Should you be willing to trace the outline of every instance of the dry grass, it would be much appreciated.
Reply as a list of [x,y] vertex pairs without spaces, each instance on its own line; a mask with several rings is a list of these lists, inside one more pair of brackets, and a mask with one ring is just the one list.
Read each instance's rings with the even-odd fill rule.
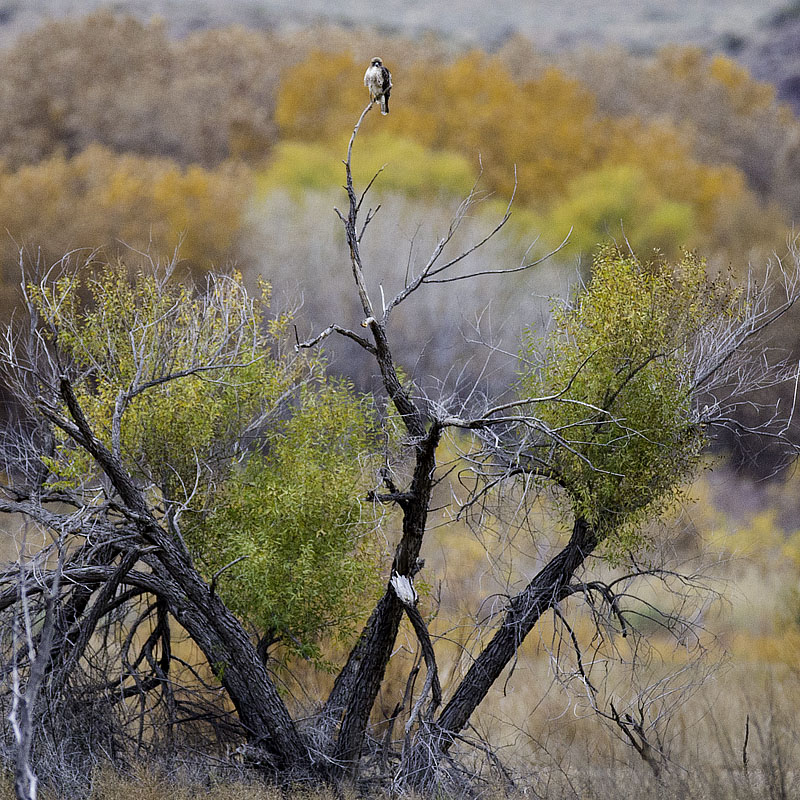
[[[545,618],[522,650],[512,674],[505,675],[475,717],[474,731],[493,745],[516,778],[516,795],[554,800],[658,796],[660,800],[695,798],[747,800],[796,797],[800,791],[800,730],[796,709],[800,707],[800,645],[789,604],[800,568],[786,542],[793,542],[791,525],[797,477],[749,501],[768,504],[773,513],[736,511],[730,493],[741,495],[745,488],[716,479],[696,484],[697,504],[685,510],[681,521],[722,555],[718,567],[726,599],[715,611],[709,611],[704,623],[716,637],[714,657],[722,663],[704,677],[691,699],[674,713],[662,737],[670,763],[658,780],[612,726],[599,720],[580,693],[569,693],[554,680],[551,659],[553,620]],[[469,660],[457,660],[461,645],[476,646],[467,636],[480,596],[503,589],[503,581],[535,571],[538,561],[533,535],[554,537],[555,529],[546,530],[544,515],[529,514],[532,530],[515,541],[479,541],[461,524],[433,528],[426,544],[426,575],[443,577],[442,602],[431,632],[453,640],[439,651],[443,686],[453,683]],[[177,766],[129,765],[123,775],[104,768],[92,775],[90,800],[180,800],[203,797],[212,800],[277,800],[281,797],[333,800],[333,793],[290,789],[286,795],[265,784],[234,761],[222,758]],[[374,717],[378,732],[403,690],[416,648],[412,632],[405,631]],[[681,653],[657,638],[651,676],[680,664]],[[311,695],[323,695],[332,678],[305,667],[294,676]],[[620,703],[630,699],[629,675],[619,673],[606,694]],[[484,555],[484,544],[507,554],[505,571]],[[41,793],[45,800],[74,797],[66,787],[50,787]],[[501,794],[489,784],[477,787],[479,796],[490,798]],[[422,601],[424,612],[431,613],[438,587]],[[0,784],[0,800],[13,797],[12,786]],[[747,769],[743,762],[743,744],[749,719]],[[577,635],[587,634],[573,614]],[[645,684],[648,672],[639,675]]]
[[[571,719],[569,714],[540,726],[535,736],[517,730],[514,758],[510,759],[516,786],[509,794],[491,781],[476,785],[476,797],[487,800],[534,798],[541,800],[610,800],[656,796],[661,800],[779,800],[796,797],[800,791],[800,744],[795,717],[800,688],[796,677],[781,676],[762,669],[750,670],[738,668],[728,673],[724,687],[717,686],[702,697],[693,716],[681,720],[681,730],[674,741],[673,761],[658,778],[622,744],[591,721]],[[88,800],[325,800],[351,800],[386,796],[369,789],[365,792],[296,786],[280,789],[230,768],[180,766],[170,768],[139,764],[122,775],[108,768],[97,770],[92,777]],[[743,764],[744,718],[748,712],[751,717],[746,769]],[[14,796],[10,779],[0,782],[0,800],[11,800]],[[66,796],[52,787],[41,792],[41,800],[62,800]],[[527,746],[519,746],[527,738]]]

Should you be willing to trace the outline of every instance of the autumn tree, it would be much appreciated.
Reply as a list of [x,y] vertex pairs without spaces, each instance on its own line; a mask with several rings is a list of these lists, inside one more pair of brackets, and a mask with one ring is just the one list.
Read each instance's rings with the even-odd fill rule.
[[[411,140],[435,151],[453,152],[473,161],[480,154],[484,188],[508,196],[514,189],[518,208],[526,207],[540,215],[537,228],[554,247],[571,225],[576,233],[572,243],[588,256],[599,237],[624,234],[638,251],[658,247],[672,257],[679,257],[681,246],[701,247],[710,254],[725,250],[727,260],[737,260],[743,248],[766,243],[770,247],[784,235],[785,225],[774,208],[763,207],[749,187],[737,160],[699,153],[681,127],[685,114],[669,119],[628,107],[622,111],[598,105],[594,92],[601,76],[616,75],[612,67],[594,70],[594,81],[578,80],[556,66],[543,67],[539,61],[512,74],[505,59],[473,51],[448,62],[434,60],[400,61],[395,90],[399,103],[381,129],[380,137]],[[282,139],[343,147],[346,116],[357,114],[362,67],[347,53],[314,53],[286,70],[277,95],[276,118]],[[370,141],[377,131],[371,119],[362,134],[376,152],[387,144]],[[333,105],[319,100],[335,92],[340,101]],[[665,92],[672,82],[660,75],[659,86]],[[695,105],[706,107],[705,97]]]
[[48,21],[38,29],[24,34],[0,56],[1,69],[0,90],[2,157],[11,168],[37,162],[60,151],[73,156],[95,143],[114,151],[171,158],[183,165],[198,163],[210,168],[231,157],[262,159],[275,139],[274,97],[280,74],[291,54],[278,36],[237,28],[203,31],[176,42],[170,38],[162,20],[144,24],[131,17],[103,10],[83,17]]
[[[353,147],[369,106],[352,132],[345,162],[346,206],[340,212],[360,316],[301,342],[286,315],[268,320],[236,276],[215,277],[197,291],[177,286],[164,276],[101,273],[82,283],[70,269],[25,279],[26,316],[6,331],[1,365],[18,410],[3,439],[4,476],[0,511],[28,521],[46,545],[0,576],[0,610],[4,615],[5,703],[28,697],[39,713],[31,763],[42,765],[48,739],[89,729],[87,707],[96,726],[82,753],[90,761],[102,740],[108,754],[162,742],[175,747],[174,730],[203,721],[224,740],[238,739],[248,760],[279,780],[354,781],[368,768],[397,787],[461,792],[468,777],[459,758],[469,721],[545,614],[558,621],[576,654],[573,670],[590,690],[598,714],[618,727],[655,771],[666,758],[647,722],[606,703],[568,616],[586,611],[598,627],[638,637],[634,588],[637,578],[692,586],[693,578],[632,558],[621,578],[606,580],[603,563],[622,564],[648,542],[645,524],[671,507],[715,429],[738,426],[736,408],[748,391],[794,377],[750,345],[798,299],[797,263],[780,275],[784,296],[770,305],[769,294],[708,277],[703,260],[689,253],[676,262],[606,248],[597,256],[592,282],[554,310],[552,326],[544,335],[531,329],[519,345],[518,380],[501,396],[442,377],[412,381],[395,360],[392,338],[424,333],[392,329],[393,312],[428,291],[491,274],[499,281],[535,275],[536,259],[514,267],[478,265],[471,257],[503,229],[511,209],[470,250],[450,252],[454,235],[478,196],[469,194],[429,258],[412,264],[395,292],[372,286],[364,243],[377,210],[365,205],[371,183],[359,193],[352,178]],[[484,622],[465,673],[442,685],[437,662],[442,652],[428,630],[415,582],[427,578],[423,556],[434,490],[451,475],[459,476],[453,513],[486,530],[506,497],[515,496],[519,528],[533,496],[546,495],[565,532],[522,586],[508,585],[503,608]],[[411,679],[377,743],[370,723],[405,614],[418,641],[427,676],[420,689]],[[372,358],[382,391],[369,401],[327,377],[315,349],[335,336]],[[279,688],[281,655],[307,657],[336,673],[330,692],[306,706]],[[321,634],[337,630],[345,641],[359,617],[367,622],[335,666],[320,650]],[[384,508],[401,520],[391,558],[382,562],[376,536]],[[177,653],[172,640],[183,631],[203,655],[205,670]],[[759,421],[759,433],[781,440],[787,428],[776,412]],[[692,625],[677,612],[664,627],[685,642]],[[213,680],[236,712],[226,717]],[[49,625],[14,626],[14,619],[51,621]],[[24,648],[12,632],[28,631]]]
[[199,272],[232,259],[246,224],[246,204],[252,191],[252,176],[245,167],[229,163],[211,171],[195,165],[185,169],[166,158],[144,158],[131,154],[119,155],[94,144],[69,160],[60,154],[14,172],[0,171],[0,214],[9,232],[14,233],[0,249],[6,280],[17,282],[19,247],[36,245],[51,264],[74,248],[104,248],[109,258],[129,248],[172,254],[180,245],[183,266],[192,266]]

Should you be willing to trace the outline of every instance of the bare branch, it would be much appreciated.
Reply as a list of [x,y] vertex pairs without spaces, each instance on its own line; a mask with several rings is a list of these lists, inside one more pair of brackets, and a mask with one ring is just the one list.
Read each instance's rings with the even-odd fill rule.
[[373,355],[377,352],[375,346],[354,332],[344,328],[336,324],[332,324],[316,336],[311,339],[296,344],[296,349],[300,349],[313,348],[334,332],[354,341],[365,350]]
[[[561,251],[567,245],[573,229],[571,229],[563,240],[557,247],[540,257],[516,267],[491,270],[480,270],[461,275],[436,279],[426,278],[423,282],[432,284],[441,283],[448,283],[475,278],[486,275],[500,275],[511,274],[526,271],[545,262]],[[454,265],[471,253],[485,242],[481,242],[463,255],[429,274],[434,275]]]

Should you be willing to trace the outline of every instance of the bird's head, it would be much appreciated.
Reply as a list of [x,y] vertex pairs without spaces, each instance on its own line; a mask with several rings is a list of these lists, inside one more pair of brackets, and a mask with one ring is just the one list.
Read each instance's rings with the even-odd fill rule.
[[377,66],[379,67],[383,65],[382,59],[378,57],[374,57],[371,62],[371,66]]

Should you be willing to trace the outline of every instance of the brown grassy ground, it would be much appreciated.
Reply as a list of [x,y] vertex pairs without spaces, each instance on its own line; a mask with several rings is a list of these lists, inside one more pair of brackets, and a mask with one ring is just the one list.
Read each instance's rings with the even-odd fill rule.
[[[599,720],[580,691],[568,690],[554,680],[552,623],[545,620],[526,644],[509,680],[491,694],[475,721],[475,731],[495,746],[516,780],[515,796],[554,799],[634,798],[657,794],[662,799],[787,798],[800,796],[800,730],[797,713],[800,704],[800,618],[797,587],[800,570],[799,534],[793,528],[796,478],[781,487],[758,488],[721,473],[696,483],[696,502],[683,510],[679,524],[692,527],[692,535],[679,540],[687,553],[700,541],[718,559],[715,569],[723,599],[706,610],[703,623],[708,632],[709,658],[676,687],[685,701],[671,712],[670,724],[660,726],[661,743],[670,760],[658,779],[613,726]],[[484,544],[458,525],[433,528],[427,547],[426,575],[442,575],[442,602],[431,630],[454,641],[439,654],[444,686],[464,668],[455,656],[466,635],[479,595],[500,587],[509,575],[526,573],[536,564],[536,554],[505,541],[513,565],[504,572],[484,554]],[[92,777],[92,800],[183,800],[202,797],[211,800],[275,800],[285,796],[321,800],[333,800],[333,793],[296,788],[282,794],[223,758],[217,766],[132,764],[121,774],[101,768]],[[415,651],[412,633],[407,632],[378,705],[387,714],[402,690]],[[683,651],[655,635],[653,657],[639,678],[639,689],[651,678],[682,667]],[[630,675],[610,670],[604,697],[620,704],[631,698]],[[296,674],[308,692],[323,692],[331,677],[309,672]],[[477,786],[480,797],[498,797],[503,793],[489,784]],[[61,798],[58,788],[44,788],[41,796],[47,800]],[[8,781],[0,790],[1,799],[14,797]],[[590,627],[577,621],[576,635],[585,636]],[[438,586],[422,602],[431,610]]]

